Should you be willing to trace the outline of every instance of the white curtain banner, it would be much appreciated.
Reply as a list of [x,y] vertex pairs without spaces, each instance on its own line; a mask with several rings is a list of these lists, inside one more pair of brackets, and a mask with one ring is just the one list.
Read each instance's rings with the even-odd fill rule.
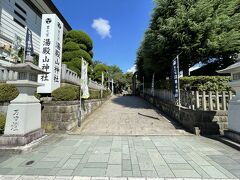
[[82,98],[85,99],[89,98],[89,94],[88,83],[88,74],[87,76],[88,68],[88,64],[82,57],[82,62],[81,77],[81,84]]

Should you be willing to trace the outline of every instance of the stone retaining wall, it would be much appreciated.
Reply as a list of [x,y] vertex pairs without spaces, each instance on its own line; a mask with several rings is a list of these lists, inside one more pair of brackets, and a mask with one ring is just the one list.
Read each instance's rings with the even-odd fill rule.
[[62,101],[55,102],[53,101],[45,103],[42,104],[42,128],[43,128],[48,132],[64,131],[68,131],[76,127],[81,125],[81,124],[86,118],[89,115],[95,110],[103,104],[107,99],[95,99],[93,100],[84,100],[83,99],[81,108],[82,116],[80,116],[80,102],[78,101],[73,101],[65,102],[67,101],[60,102]]
[[228,120],[227,115],[227,111],[209,111],[193,110],[184,108],[180,108],[179,112],[179,107],[175,105],[155,99],[152,97],[145,95],[144,99],[155,105],[158,109],[165,113],[172,118],[176,120],[180,123],[188,130],[193,133],[197,133],[198,129],[200,130],[200,134],[203,135],[212,135],[223,134],[224,130],[228,129],[227,128]]

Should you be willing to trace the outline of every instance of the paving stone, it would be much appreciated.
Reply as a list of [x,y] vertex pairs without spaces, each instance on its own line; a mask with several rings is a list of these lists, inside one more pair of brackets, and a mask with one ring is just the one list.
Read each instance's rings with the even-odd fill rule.
[[72,180],[91,180],[91,177],[86,177],[74,176]]
[[66,163],[63,165],[62,169],[75,169],[76,168],[80,161],[80,159],[68,159]]
[[122,170],[126,171],[131,170],[132,170],[132,167],[131,162],[132,161],[123,159],[122,162]]
[[171,168],[169,168],[166,166],[161,166],[163,167],[156,170],[159,177],[161,177],[170,178],[175,177],[173,173],[170,169]]
[[111,152],[109,159],[109,162],[107,163],[112,164],[121,164],[122,160],[122,153],[120,152]]
[[127,178],[121,177],[110,177],[110,180],[127,180]]
[[141,171],[142,176],[145,177],[158,177],[157,173],[154,171]]
[[106,170],[107,169],[101,168],[83,168],[79,173],[78,175],[85,176],[105,176]]
[[133,176],[133,172],[131,171],[122,171],[122,176],[127,177],[132,177]]
[[3,175],[5,176],[1,176],[1,180],[16,180],[21,176],[17,175]]
[[178,179],[178,177],[191,178],[200,178],[201,176],[194,170],[190,170],[186,169],[182,170],[178,169],[174,169],[172,170],[174,174]]
[[108,165],[106,173],[106,176],[114,177],[115,175],[115,177],[118,176],[122,176],[122,169],[121,165]]
[[67,169],[61,169],[55,174],[58,176],[71,176],[73,172],[73,170]]
[[109,155],[102,154],[100,155],[96,154],[98,155],[93,154],[92,156],[91,154],[88,160],[88,162],[108,162],[109,156]]
[[39,161],[41,162],[36,162],[34,166],[32,167],[37,168],[45,168],[43,169],[48,168],[54,168],[57,164],[57,162],[53,162]]
[[7,168],[15,168],[22,164],[22,163],[26,161],[26,159],[20,158],[13,158],[15,159],[11,159],[13,160],[9,162],[4,161],[6,162],[3,164],[6,164],[2,167]]
[[25,170],[23,174],[26,175],[48,175],[48,173],[52,170],[49,168],[29,168]]
[[73,176],[57,176],[57,178],[56,176],[54,180],[72,180],[73,178]]
[[107,168],[107,165],[109,164],[105,163],[86,163],[84,166],[84,167],[89,168]]
[[218,170],[213,166],[201,166],[202,169],[212,178],[227,178],[223,173]]
[[37,180],[52,180],[56,177],[54,176],[39,176],[38,175]]
[[133,177],[141,177],[141,172],[139,171],[132,170],[134,171],[132,171]]
[[81,154],[73,154],[73,156],[72,154],[70,158],[73,159],[82,159],[83,157],[83,155]]
[[22,176],[17,179],[19,180],[36,180],[38,176]]
[[6,175],[10,173],[8,172],[10,172],[14,169],[10,168],[0,168],[0,174],[2,175]]
[[198,165],[193,161],[188,161],[188,162],[193,168],[202,178],[206,178],[206,179],[211,177]]
[[171,168],[169,169],[174,169],[187,170],[192,170],[193,169],[192,166],[191,166],[188,164],[169,164],[167,165]]
[[109,180],[109,178],[107,177],[92,177],[91,180]]
[[151,161],[147,161],[144,163],[139,163],[140,170],[143,171],[141,170],[150,171],[154,170],[154,166]]
[[181,156],[177,155],[163,155],[163,157],[167,163],[187,163]]

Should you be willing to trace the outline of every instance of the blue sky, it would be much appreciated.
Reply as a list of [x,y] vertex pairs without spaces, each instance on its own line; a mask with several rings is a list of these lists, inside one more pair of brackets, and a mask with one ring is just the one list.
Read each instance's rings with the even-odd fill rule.
[[140,44],[150,20],[151,14],[154,4],[152,0],[53,0],[54,3],[72,27],[74,29],[83,30],[89,34],[94,43],[94,60],[99,60],[109,65],[117,65],[125,72],[133,66],[136,58],[136,51]]

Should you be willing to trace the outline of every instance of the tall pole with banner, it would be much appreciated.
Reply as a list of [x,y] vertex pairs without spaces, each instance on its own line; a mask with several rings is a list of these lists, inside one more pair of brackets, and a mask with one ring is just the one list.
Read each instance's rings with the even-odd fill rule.
[[33,52],[34,52],[33,48],[32,35],[32,31],[28,28],[27,27],[26,34],[26,38],[25,47],[24,54],[24,58],[23,58],[25,62],[26,57],[29,61],[29,59],[32,59]]
[[180,82],[179,77],[180,79],[179,70],[179,54],[172,62],[172,82],[173,90],[173,94],[175,98],[175,103],[176,101],[179,107],[179,109],[181,104],[180,95]]
[[154,91],[155,77],[155,73],[153,73],[152,80],[152,88],[151,86],[152,90],[152,95],[154,99],[154,94],[155,96]]
[[101,99],[103,96],[103,90],[104,84],[103,86],[104,82],[104,73],[102,71],[102,77],[101,86],[102,84],[101,93]]

